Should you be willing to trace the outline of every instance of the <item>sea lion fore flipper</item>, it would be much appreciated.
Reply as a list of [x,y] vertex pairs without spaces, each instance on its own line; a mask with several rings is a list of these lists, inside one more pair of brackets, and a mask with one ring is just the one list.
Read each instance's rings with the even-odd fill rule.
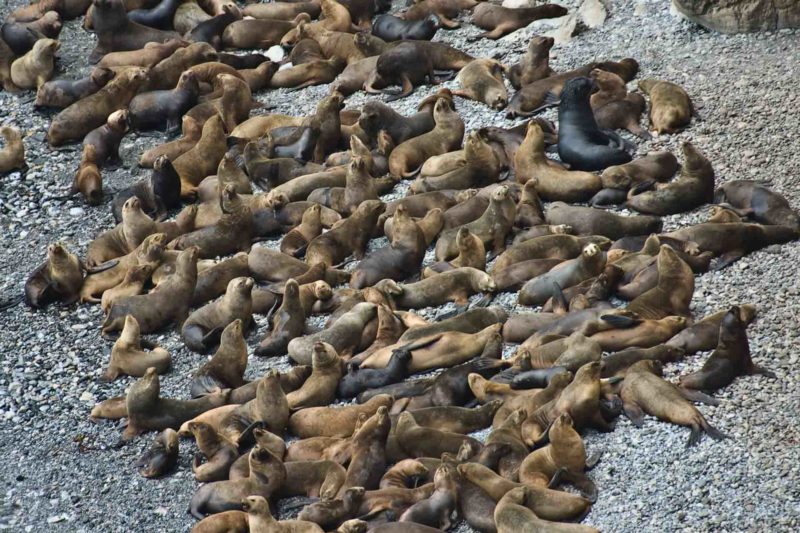
[[634,426],[639,427],[643,427],[644,417],[644,413],[642,409],[637,405],[632,403],[623,403],[623,409],[625,414],[629,419]]
[[641,319],[626,316],[618,315],[613,315],[609,314],[607,315],[602,315],[600,319],[615,328],[624,329],[631,328],[641,323]]
[[715,406],[719,405],[719,400],[716,399],[702,392],[691,389],[687,389],[679,387],[681,394],[688,400],[709,405]]

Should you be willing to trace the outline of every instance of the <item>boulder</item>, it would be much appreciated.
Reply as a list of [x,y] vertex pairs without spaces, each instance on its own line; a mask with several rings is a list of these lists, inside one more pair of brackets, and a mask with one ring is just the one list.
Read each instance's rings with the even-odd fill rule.
[[796,0],[672,0],[673,5],[678,12],[686,18],[709,29],[725,33],[739,33],[800,27],[800,1]]

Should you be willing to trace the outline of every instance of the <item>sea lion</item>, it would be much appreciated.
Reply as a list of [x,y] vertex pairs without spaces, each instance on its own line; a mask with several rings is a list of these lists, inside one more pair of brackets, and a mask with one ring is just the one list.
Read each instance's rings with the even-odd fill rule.
[[719,328],[718,344],[703,366],[700,371],[682,376],[679,380],[680,386],[690,389],[714,391],[729,385],[737,376],[760,374],[775,378],[775,374],[767,369],[754,364],[751,358],[748,339],[746,332],[746,326],[741,318],[741,312],[738,306],[732,306],[722,319]]
[[466,10],[474,8],[478,3],[473,0],[424,0],[410,5],[410,6],[403,14],[403,19],[415,21],[422,20],[431,15],[436,15],[439,19],[443,27],[450,29],[458,28],[461,25],[455,20],[459,15],[462,10]]
[[605,210],[588,207],[571,206],[561,202],[554,202],[548,208],[546,214],[547,223],[553,225],[569,225],[577,235],[601,235],[615,240],[627,235],[648,235],[660,232],[663,226],[661,218],[649,216],[641,216],[623,217]]
[[322,233],[322,229],[321,212],[322,206],[318,204],[313,204],[304,211],[300,225],[294,228],[288,233],[284,237],[281,241],[280,248],[281,252],[290,255],[294,255],[305,248],[313,239]]
[[162,430],[168,428],[176,429],[185,421],[213,408],[218,407],[226,403],[228,392],[217,392],[194,400],[177,400],[160,397],[160,387],[158,375],[155,369],[151,367],[145,372],[144,376],[131,385],[125,401],[127,409],[128,425],[122,436],[123,440],[128,440],[145,431],[152,430]]
[[439,430],[434,428],[421,426],[417,423],[410,412],[403,412],[398,417],[395,434],[398,443],[404,452],[413,458],[422,457],[440,457],[442,453],[449,453],[456,454],[465,442],[477,449],[481,448],[480,442],[468,436]]
[[243,334],[244,327],[242,319],[237,318],[226,325],[220,335],[219,345],[213,357],[202,365],[197,371],[193,373],[190,391],[192,397],[197,397],[211,392],[216,389],[234,389],[245,384],[243,377],[247,364],[247,347]]
[[531,487],[521,486],[509,490],[498,502],[494,512],[494,520],[497,527],[497,533],[514,533],[520,531],[546,531],[554,533],[599,533],[599,530],[593,527],[579,524],[557,523],[541,519],[529,507],[537,504],[529,503],[537,498],[536,494],[531,492]]
[[47,139],[51,146],[60,146],[69,142],[83,139],[90,131],[105,124],[108,118],[113,112],[126,107],[145,82],[148,76],[148,70],[137,67],[131,67],[124,70],[97,92],[78,101],[66,108],[53,118],[47,133]]
[[420,20],[407,20],[388,14],[383,14],[376,17],[372,23],[371,33],[387,42],[391,42],[405,40],[431,40],[438,30],[440,26],[440,22],[437,16],[432,14]]
[[509,248],[499,256],[495,262],[493,271],[500,271],[522,261],[537,259],[559,259],[563,260],[572,259],[579,255],[588,244],[595,244],[605,250],[610,244],[610,240],[601,236],[576,236],[565,234],[555,234],[547,235],[524,241]]
[[398,307],[404,309],[417,309],[441,305],[451,301],[460,306],[467,305],[469,296],[481,292],[494,292],[496,288],[494,282],[489,275],[479,270],[469,267],[462,267],[413,283],[399,285],[395,283],[380,283],[375,287],[389,296]]
[[32,49],[24,55],[15,60],[11,65],[10,71],[11,81],[18,87],[22,89],[37,89],[43,85],[53,76],[55,55],[61,46],[58,40],[43,38],[36,41]]
[[361,302],[352,307],[348,312],[337,318],[333,325],[317,333],[296,338],[289,342],[288,353],[291,359],[300,364],[308,364],[313,358],[312,352],[315,350],[314,346],[319,342],[332,347],[337,353],[345,355],[353,353],[361,341],[362,334],[366,326],[376,316],[377,308],[375,304],[367,302]]
[[460,70],[456,78],[463,89],[453,91],[454,95],[482,102],[493,109],[498,110],[505,108],[508,102],[508,94],[503,79],[504,65],[494,59],[480,58],[474,60]]
[[175,87],[182,73],[195,65],[215,61],[217,57],[216,52],[213,47],[206,43],[193,43],[185,47],[177,49],[170,55],[152,67],[149,72],[148,80],[143,90],[147,91],[164,90],[169,90]]
[[435,125],[433,113],[436,101],[440,98],[452,100],[452,96],[449,90],[443,89],[419,103],[416,113],[408,117],[403,116],[384,103],[376,100],[371,100],[363,105],[357,124],[369,138],[377,137],[381,130],[385,130],[396,144],[400,144],[410,139],[431,131]]
[[283,484],[286,478],[286,471],[279,459],[266,449],[258,445],[252,449],[248,457],[250,472],[249,477],[232,481],[218,481],[202,485],[193,495],[190,506],[190,513],[197,518],[203,518],[204,514],[210,514],[239,509],[243,498],[258,495],[269,497]]
[[89,205],[100,205],[103,196],[102,183],[102,176],[99,169],[97,159],[97,151],[95,145],[86,145],[83,149],[79,168],[74,177],[70,192],[71,195],[81,193]]
[[76,80],[66,80],[60,79],[47,82],[38,87],[34,107],[40,107],[65,108],[77,101],[96,92],[106,85],[115,75],[113,70],[102,67],[96,67],[91,71],[89,76]]
[[627,163],[631,158],[620,138],[601,131],[598,127],[589,103],[589,99],[595,83],[589,77],[581,77],[565,81],[559,106],[559,134],[558,151],[560,159],[576,170],[591,171],[604,169],[609,166]]
[[245,6],[242,10],[242,15],[252,17],[256,19],[293,20],[299,13],[307,13],[311,19],[317,19],[321,12],[321,7],[318,2],[310,1],[302,1],[298,2],[278,2],[267,4],[250,4]]
[[99,167],[104,167],[109,164],[112,165],[118,165],[121,161],[119,154],[119,146],[123,137],[128,130],[128,110],[119,110],[110,114],[105,124],[89,132],[83,139],[83,146],[91,145],[95,147],[96,157],[96,161]]
[[275,436],[276,442],[281,442],[281,447],[285,448],[279,436],[284,433],[289,417],[290,409],[287,397],[282,388],[278,373],[273,369],[256,382],[256,396],[228,413],[220,422],[219,432],[234,442],[239,443],[246,430],[255,423],[260,423],[262,429]]
[[148,168],[153,168],[155,162],[158,158],[163,156],[172,161],[174,160],[197,144],[202,135],[203,125],[199,123],[194,119],[185,115],[182,119],[182,136],[174,141],[167,142],[146,151],[142,155],[139,161],[140,166]]
[[277,71],[269,80],[269,87],[274,88],[285,88],[300,89],[316,85],[332,83],[345,67],[345,64],[342,59],[335,57],[330,59],[323,59],[305,62],[297,65]]
[[91,21],[92,27],[98,38],[97,44],[89,56],[90,63],[97,63],[108,52],[139,50],[149,42],[165,42],[171,39],[179,39],[180,35],[173,31],[167,31],[151,28],[132,21],[128,18],[123,0],[93,0],[92,5],[92,14]]
[[705,203],[713,202],[715,181],[715,173],[709,160],[689,142],[685,142],[682,146],[685,161],[678,177],[674,180],[655,190],[636,194],[636,189],[632,190],[625,205],[642,213],[660,215],[674,214],[691,210]]
[[529,42],[528,46],[525,53],[520,59],[518,63],[510,67],[508,71],[508,77],[511,84],[515,89],[519,90],[523,87],[541,79],[547,78],[553,74],[553,70],[549,67],[549,54],[550,50],[554,44],[554,38],[534,35]]
[[558,4],[544,4],[536,7],[518,8],[512,9],[488,3],[479,3],[473,11],[472,23],[477,26],[487,31],[476,36],[470,37],[469,40],[477,40],[483,38],[487,38],[495,40],[519,29],[527,26],[536,20],[561,17],[567,14],[567,10]]
[[[329,529],[339,526],[343,528],[346,523],[351,521],[343,522],[347,517],[354,516],[357,512],[363,498],[365,491],[363,487],[351,487],[344,490],[341,497],[331,500],[321,500],[306,506],[302,509],[298,515],[299,520],[311,522],[315,523],[322,527]],[[356,521],[364,524],[363,533],[366,532],[366,522]],[[359,533],[355,531],[351,533]]]
[[229,282],[224,296],[192,312],[183,323],[181,334],[185,345],[191,350],[204,353],[216,345],[224,328],[236,320],[241,320],[243,328],[248,328],[252,322],[252,304],[251,293],[254,283],[254,279],[247,277],[235,278]]
[[645,79],[638,82],[639,89],[650,97],[650,117],[651,127],[660,135],[664,133],[675,133],[689,125],[692,116],[697,114],[690,98],[683,88],[673,83],[655,79]]
[[378,394],[365,403],[339,407],[314,407],[300,410],[292,414],[289,420],[288,427],[290,433],[302,439],[317,437],[337,437],[341,438],[350,437],[355,431],[359,417],[363,415],[369,417],[376,413],[380,406],[390,407],[394,399],[388,394]]
[[[123,330],[112,348],[110,361],[102,379],[112,381],[122,374],[141,378],[149,368],[154,368],[158,374],[163,374],[168,370],[171,364],[171,356],[166,350],[146,340],[141,340],[139,324],[134,316],[126,316]],[[142,349],[144,345],[151,352],[146,352]]]
[[[192,433],[199,449],[199,453],[194,456],[192,464],[192,469],[195,479],[200,482],[211,482],[227,479],[230,465],[238,458],[239,454],[236,444],[218,434],[214,428],[205,422],[188,422],[188,428]],[[201,462],[204,455],[207,462]]]
[[[414,90],[415,86],[423,84],[427,80],[432,85],[437,85],[440,81],[435,77],[433,62],[427,48],[412,41],[404,41],[395,46],[384,50],[378,58],[374,70],[364,84],[364,90],[369,93],[380,93],[379,87],[385,87],[391,85],[401,85],[402,89],[398,92],[393,93],[385,101],[393,101],[410,95]],[[387,90],[382,91],[388,94]]]
[[277,520],[272,516],[269,504],[264,496],[251,496],[246,497],[242,502],[242,507],[247,514],[249,531],[257,532],[262,531],[266,532],[271,531],[312,533],[323,533],[323,530],[316,523],[298,520]]
[[299,409],[330,404],[335,396],[337,386],[342,374],[342,362],[334,347],[325,342],[316,341],[313,346],[313,351],[311,359],[312,367],[312,373],[301,388],[288,394],[287,400],[291,409]]
[[436,470],[433,478],[434,488],[433,494],[427,499],[417,503],[408,508],[399,518],[399,522],[409,522],[427,525],[445,530],[449,529],[452,524],[451,515],[456,511],[457,486],[452,478],[455,470],[455,466],[444,463]]
[[122,297],[141,294],[145,285],[149,281],[154,269],[154,265],[150,264],[143,264],[131,267],[126,273],[122,282],[116,286],[103,292],[101,300],[101,308],[103,312],[107,312],[113,302]]
[[627,309],[646,319],[660,319],[669,316],[691,316],[689,307],[694,291],[694,273],[687,263],[681,259],[672,248],[667,245],[662,245],[657,258],[658,276],[657,286],[645,292],[636,298],[628,305]]
[[170,56],[178,49],[188,46],[188,42],[178,39],[172,39],[162,43],[156,42],[147,43],[142,49],[132,51],[116,52],[108,53],[97,63],[97,67],[102,67],[107,68],[136,66],[146,68],[151,68],[164,59]]
[[5,142],[5,146],[0,151],[0,175],[4,175],[14,170],[23,170],[27,168],[24,147],[19,130],[7,125],[0,127],[0,136],[2,136]]
[[197,277],[197,262],[198,252],[196,247],[181,252],[177,257],[175,272],[169,276],[148,294],[131,296],[120,299],[112,305],[102,326],[104,335],[123,328],[126,315],[133,315],[139,323],[142,332],[147,333],[161,329],[167,325],[174,322],[180,325],[188,315],[192,295]]
[[387,406],[380,406],[374,415],[368,418],[355,433],[351,441],[351,458],[339,496],[343,495],[345,489],[349,487],[362,487],[368,490],[378,489],[381,477],[387,465],[386,441],[391,428],[391,424]]
[[139,199],[142,210],[150,217],[156,219],[164,218],[169,210],[177,208],[180,204],[180,179],[167,155],[163,155],[158,157],[154,163],[152,172],[148,178],[136,182],[131,186],[116,193],[112,205],[112,213],[118,223],[122,218],[122,207],[128,199],[134,196]]
[[352,214],[329,231],[316,237],[309,243],[306,253],[305,261],[310,265],[321,263],[331,266],[341,263],[352,253],[359,260],[364,258],[367,245],[371,231],[366,228],[374,228],[378,218],[384,208],[384,204],[379,200],[366,200],[359,205]]
[[[686,328],[667,341],[666,345],[676,347],[684,350],[687,355],[694,354],[701,351],[709,351],[714,349],[718,345],[720,323],[728,311],[720,311],[708,316]],[[755,318],[756,314],[756,310],[755,306],[749,304],[739,305],[740,315],[740,319],[745,326],[749,325]]]
[[187,38],[195,42],[205,42],[210,44],[216,49],[220,49],[222,44],[221,39],[221,35],[227,26],[235,21],[242,20],[243,15],[240,9],[235,4],[227,3],[222,6],[222,12],[218,12],[215,16],[208,20],[201,22],[185,35]]
[[645,156],[624,164],[607,167],[601,174],[602,187],[609,188],[627,190],[641,183],[650,181],[665,182],[675,174],[680,166],[676,157],[671,152],[662,151],[649,153]]
[[666,344],[661,344],[648,348],[630,348],[617,352],[613,353],[602,359],[602,372],[601,377],[605,378],[617,375],[624,375],[627,369],[636,362],[649,359],[663,363],[679,361],[686,353],[682,348]]
[[485,246],[482,239],[470,231],[469,227],[463,226],[456,231],[456,246],[459,254],[449,262],[441,261],[427,267],[423,271],[421,275],[423,279],[444,271],[450,270],[461,267],[470,267],[485,271],[486,263],[486,253]]
[[584,327],[584,333],[602,346],[604,351],[617,351],[632,347],[648,348],[664,342],[686,327],[688,323],[687,318],[683,316],[668,316],[658,320],[633,318],[612,314],[605,314],[600,317],[600,322],[623,329],[608,329],[592,334],[591,323]]
[[366,159],[360,156],[355,156],[347,166],[347,170],[344,187],[334,187],[318,189],[308,195],[308,201],[317,202],[336,211],[345,217],[349,216],[364,201],[378,199],[378,185],[368,172],[368,164]]
[[524,284],[518,296],[519,304],[531,306],[541,305],[554,295],[554,284],[558,284],[560,288],[570,287],[600,274],[606,266],[606,254],[603,253],[598,245],[592,243],[584,247],[579,258],[567,260],[546,273],[531,279]]
[[722,185],[715,191],[714,200],[717,204],[725,203],[745,212],[759,223],[785,226],[795,229],[800,229],[800,217],[790,206],[787,200],[782,196],[769,188],[758,182],[747,180],[733,180]]
[[499,270],[495,268],[491,274],[496,284],[498,291],[517,291],[521,289],[526,282],[541,276],[547,273],[558,265],[564,262],[562,259],[533,259],[515,263],[508,267]]
[[176,86],[173,90],[144,92],[134,97],[128,105],[129,118],[130,126],[139,131],[145,131],[165,128],[167,134],[178,130],[182,116],[196,104],[200,89],[197,77],[193,72],[187,71],[182,74]]
[[304,24],[311,19],[306,13],[300,13],[292,21],[253,19],[238,20],[226,26],[222,34],[222,46],[226,49],[268,49],[273,46],[280,44],[282,37],[300,24]]
[[306,313],[301,303],[299,285],[297,281],[291,278],[284,284],[283,299],[281,305],[272,318],[272,322],[269,334],[264,337],[255,351],[255,355],[269,357],[274,357],[284,355],[291,340],[298,337],[302,336],[305,331],[305,325]]
[[449,100],[445,98],[438,98],[434,107],[434,120],[436,124],[432,130],[401,143],[391,152],[389,159],[389,166],[391,174],[398,177],[410,177],[429,157],[455,150],[461,145],[464,134],[464,122],[454,110]]
[[643,360],[632,365],[627,371],[620,389],[624,412],[634,425],[640,428],[643,424],[643,418],[646,413],[668,422],[691,427],[691,431],[687,447],[693,446],[699,442],[704,432],[716,440],[721,440],[727,436],[709,424],[702,415],[688,400],[692,400],[717,405],[716,401],[700,393],[680,388],[661,378],[663,364],[659,361]]
[[179,447],[178,434],[172,428],[167,428],[160,433],[147,451],[146,451],[136,460],[136,466],[139,473],[146,478],[158,478],[168,473],[174,468],[177,463]]
[[412,183],[409,191],[414,194],[436,190],[461,189],[467,189],[473,187],[481,187],[491,185],[499,179],[500,171],[500,164],[491,146],[478,130],[472,130],[466,137],[463,153],[463,159],[458,166],[440,175],[420,177]]
[[568,170],[545,157],[544,134],[539,123],[532,121],[528,123],[526,136],[516,153],[514,160],[514,165],[517,181],[524,184],[535,179],[536,192],[543,200],[573,202],[586,201],[601,189],[601,179],[593,173],[576,170]]

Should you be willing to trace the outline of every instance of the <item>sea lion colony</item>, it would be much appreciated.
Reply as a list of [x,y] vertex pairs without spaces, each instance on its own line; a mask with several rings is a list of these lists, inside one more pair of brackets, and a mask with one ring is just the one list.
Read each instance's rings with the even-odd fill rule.
[[[698,147],[686,142],[680,158],[663,151],[632,160],[630,143],[613,131],[620,128],[644,138],[689,128],[696,109],[682,87],[663,80],[638,80],[639,93],[625,90],[639,69],[635,59],[599,58],[572,72],[554,72],[548,65],[551,38],[535,37],[518,65],[507,65],[428,41],[438,31],[458,27],[458,13],[469,11],[486,38],[497,38],[542,17],[562,16],[565,8],[551,4],[517,11],[472,1],[422,0],[397,17],[383,14],[389,3],[330,0],[238,6],[221,2],[42,0],[8,14],[2,29],[2,80],[6,90],[37,89],[36,106],[57,108],[47,139],[53,146],[83,141],[83,154],[73,187],[93,206],[102,202],[102,168],[116,163],[119,143],[129,129],[182,132],[181,136],[142,154],[140,165],[154,169],[149,179],[131,184],[110,202],[119,224],[96,237],[82,260],[55,242],[25,284],[24,301],[35,308],[78,301],[101,304],[106,314],[101,333],[114,342],[104,379],[137,376],[126,396],[108,399],[91,410],[95,418],[128,419],[122,439],[160,432],[136,466],[144,477],[167,476],[176,464],[180,438],[195,438],[200,452],[191,465],[199,486],[189,505],[199,531],[432,531],[449,528],[457,517],[479,531],[594,531],[580,524],[601,490],[585,474],[601,457],[586,455],[581,429],[610,430],[621,413],[639,426],[645,414],[690,428],[687,447],[708,436],[725,438],[692,403],[717,403],[710,394],[741,376],[772,373],[752,361],[745,330],[757,311],[745,302],[703,318],[690,315],[695,273],[723,268],[750,251],[798,238],[798,216],[782,197],[758,182],[732,181],[716,187],[713,166]],[[141,335],[175,327],[190,350],[214,355],[193,374],[188,399],[165,398],[159,394],[159,375],[170,371],[171,355]],[[88,59],[97,65],[86,80],[51,80],[61,20],[80,16],[99,41]],[[270,113],[252,116],[254,91],[330,83],[331,93],[302,118]],[[457,109],[462,96],[525,118],[557,104],[558,124],[534,117],[509,130],[487,125],[467,133]],[[374,98],[359,109],[345,108],[345,98],[359,89],[400,98],[456,72],[461,90],[440,89],[407,118]],[[253,353],[266,358],[287,355],[298,366],[245,381],[249,338],[259,342]],[[662,234],[661,217],[709,203],[718,204],[709,221]],[[713,351],[702,369],[672,383],[661,378],[663,365],[701,351]],[[20,132],[5,126],[0,173],[25,168]],[[286,45],[291,65],[282,69],[257,52],[236,56],[223,50],[268,47]],[[490,303],[494,294],[517,290],[519,303],[539,310],[511,315]],[[279,521],[271,513],[278,498],[307,497],[296,519]],[[413,311],[450,302],[457,310],[429,321]],[[305,319],[314,314],[331,315],[324,329],[310,332]],[[410,183],[407,196],[388,202],[380,199],[402,182]],[[367,253],[369,239],[386,235],[390,245]],[[282,235],[280,252],[252,244]],[[270,328],[258,332],[252,314],[268,315]],[[510,358],[502,358],[503,343],[519,345]],[[491,427],[485,443],[467,434]],[[607,206],[624,206],[640,215],[616,214]],[[413,374],[444,368],[436,377]],[[506,76],[517,90],[509,99]],[[423,263],[429,249],[436,261]]]

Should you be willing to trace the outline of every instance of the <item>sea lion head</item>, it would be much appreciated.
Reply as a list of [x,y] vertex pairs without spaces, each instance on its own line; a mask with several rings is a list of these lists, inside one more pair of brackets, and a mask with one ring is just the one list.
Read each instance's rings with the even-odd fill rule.
[[631,179],[628,175],[624,166],[617,165],[607,167],[602,173],[601,178],[604,186],[608,188],[621,189],[629,189],[632,183]]
[[491,199],[495,201],[500,202],[508,198],[509,194],[509,187],[503,185],[496,188],[492,193]]
[[160,391],[160,384],[158,375],[155,367],[148,367],[143,376],[131,386],[129,393],[129,398],[132,396],[139,400],[155,400],[159,397]]
[[456,237],[456,242],[459,250],[466,248],[468,248],[472,240],[472,234],[466,226],[461,226],[458,231]]
[[186,70],[181,74],[177,84],[177,89],[181,89],[188,90],[196,95],[198,93],[200,88],[198,79],[197,75],[194,71],[190,70]]
[[710,171],[713,175],[711,164],[707,158],[690,142],[683,142],[682,149],[685,161],[684,166],[687,173],[692,174],[700,173],[704,170]]
[[243,338],[243,323],[241,319],[236,319],[230,323],[224,328],[222,333],[220,345],[227,345],[234,342],[238,339]]
[[261,496],[248,496],[242,500],[242,510],[245,512],[255,514],[269,514],[269,506],[266,499]]
[[366,533],[369,527],[368,523],[362,520],[358,519],[352,519],[348,520],[341,525],[338,530],[341,533]]
[[[117,132],[124,133],[128,131],[129,125],[129,113],[127,109],[124,109],[116,111],[109,116],[106,123],[109,128]],[[156,159],[167,158],[165,154]]]
[[195,439],[199,445],[204,442],[216,440],[217,436],[216,430],[208,423],[200,421],[190,421],[187,425],[188,430],[193,434]]
[[355,211],[351,217],[359,217],[366,218],[376,213],[382,212],[385,208],[385,204],[379,200],[365,200],[357,207]]
[[96,86],[100,87],[104,86],[115,76],[115,72],[111,69],[103,67],[96,67],[91,70],[90,77],[92,81]]
[[330,285],[326,281],[322,280],[317,281],[312,283],[312,287],[313,293],[317,300],[326,301],[333,297],[333,291]]
[[59,50],[60,46],[60,42],[54,39],[44,38],[36,41],[33,47],[33,55],[42,59],[49,58],[55,55],[55,52]]
[[350,140],[350,150],[353,155],[367,156],[370,152],[366,145],[363,142],[357,135],[351,135]]
[[403,289],[398,283],[393,280],[387,278],[378,282],[374,287],[375,288],[385,295],[390,296],[398,296],[403,293]]
[[441,27],[441,23],[439,18],[436,14],[432,13],[423,19],[426,26],[437,29]]
[[623,86],[624,88],[625,83],[619,75],[597,68],[590,71],[590,76],[596,83],[600,89],[600,90],[612,88],[616,86]]
[[639,89],[646,94],[649,94],[653,87],[659,83],[659,80],[650,78],[652,79],[644,79],[638,80],[637,85]]
[[249,296],[251,292],[254,285],[254,279],[250,277],[239,277],[234,279],[229,282],[229,286],[236,294],[250,297]]
[[199,255],[199,249],[196,245],[181,251],[178,256],[176,262],[176,272],[186,272],[192,265],[196,271],[196,266]]
[[167,236],[163,233],[155,233],[145,238],[140,247],[144,257],[151,257],[155,255],[160,256],[160,253],[163,252],[164,248],[167,243]]
[[443,462],[435,471],[433,481],[436,487],[450,485],[453,481],[453,476],[457,470],[457,465],[454,465]]
[[601,253],[600,247],[596,244],[590,243],[583,248],[582,252],[582,256],[588,259],[596,256]]
[[284,298],[288,298],[295,299],[299,296],[299,284],[295,279],[291,278],[285,282],[284,287]]
[[365,158],[361,156],[355,155],[351,160],[349,167],[351,174],[362,174],[367,173],[367,162]]
[[456,455],[456,461],[460,462],[464,462],[476,456],[480,451],[480,444],[474,441],[470,440],[464,440],[459,448],[458,452]]
[[492,277],[484,272],[482,271],[478,271],[477,288],[479,292],[492,292],[496,291],[497,287]]
[[458,192],[455,197],[457,203],[462,203],[472,198],[477,195],[479,191],[473,188],[474,189],[466,189]]
[[529,41],[528,50],[535,58],[543,58],[549,56],[549,52],[554,44],[554,37],[535,36]]
[[[152,273],[156,265],[149,263],[142,264],[136,265],[129,269],[125,275],[124,282],[128,283],[137,282],[143,282],[147,280]],[[129,315],[130,319],[134,317]]]
[[554,422],[550,430],[551,431],[555,429],[559,430],[566,427],[573,428],[574,424],[573,420],[569,413],[565,411],[558,416]]
[[138,214],[142,212],[141,205],[141,200],[136,196],[132,196],[124,202],[122,209],[122,213],[123,219],[127,216],[129,216],[135,213]]
[[335,362],[339,362],[339,357],[335,349],[330,344],[319,341],[313,345],[312,360],[312,368],[320,368],[332,365]]
[[123,77],[130,82],[143,82],[148,78],[149,69],[141,67],[127,67],[123,73]]
[[434,112],[433,114],[435,123],[439,123],[439,122],[444,120],[450,116],[455,112],[452,106],[453,106],[452,101],[445,98],[437,98],[436,102],[434,106]]
[[48,256],[49,261],[54,262],[59,262],[63,261],[69,257],[70,253],[66,249],[63,244],[57,242],[49,245],[47,250]]
[[589,77],[582,76],[568,80],[564,85],[561,94],[561,101],[575,103],[584,102],[588,102],[590,95],[598,91],[598,85]]
[[579,368],[575,374],[575,381],[590,381],[599,380],[600,376],[601,369],[601,365],[599,361],[596,361],[585,364]]

